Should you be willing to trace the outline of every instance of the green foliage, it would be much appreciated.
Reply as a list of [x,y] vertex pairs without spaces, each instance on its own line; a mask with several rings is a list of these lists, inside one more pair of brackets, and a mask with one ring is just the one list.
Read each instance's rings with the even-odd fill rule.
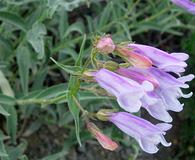
[[[109,1],[83,0],[2,0],[0,3],[0,114],[3,118],[1,119],[0,142],[0,158],[3,160],[13,160],[18,159],[23,160],[32,159],[53,160],[64,159],[68,154],[71,147],[77,145],[77,141],[80,143],[90,139],[89,135],[85,130],[82,120],[82,116],[78,106],[78,101],[85,108],[91,111],[96,111],[103,106],[117,108],[117,104],[109,97],[95,94],[93,91],[97,84],[83,82],[82,79],[77,76],[83,73],[89,58],[94,36],[106,33],[110,33],[116,42],[125,41],[136,41],[140,43],[151,44],[158,46],[165,46],[169,39],[182,39],[185,33],[195,29],[194,18],[186,13],[182,10],[172,6],[168,0],[150,0],[146,1],[136,0],[113,0]],[[64,128],[63,132],[59,131],[61,136],[65,133],[65,138],[60,139],[60,147],[50,150],[46,153],[42,154],[36,153],[40,145],[44,149],[44,142],[38,145],[33,135],[43,134],[53,140],[52,134],[48,133],[38,133],[42,129],[49,128],[55,126],[59,129]],[[123,136],[111,126],[107,133],[120,142],[124,146],[131,148],[133,152],[129,159],[135,159],[138,155],[138,148],[134,141]],[[184,45],[194,57],[194,34],[183,40]],[[184,124],[185,127],[183,137],[186,147],[193,135],[186,123]],[[194,122],[194,110],[190,111],[186,110],[187,119]],[[192,59],[189,64],[194,65],[194,61]],[[193,106],[193,101],[186,105]]]
[[38,59],[42,59],[43,58],[45,54],[44,44],[44,40],[43,38],[45,34],[46,36],[46,30],[45,26],[41,23],[38,22],[36,23],[32,26],[32,29],[28,31],[27,36],[28,37],[26,37],[29,43],[31,44],[34,49],[38,54]]

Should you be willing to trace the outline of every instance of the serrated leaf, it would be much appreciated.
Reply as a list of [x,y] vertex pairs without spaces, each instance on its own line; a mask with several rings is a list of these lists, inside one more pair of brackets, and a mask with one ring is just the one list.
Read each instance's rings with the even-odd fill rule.
[[27,27],[23,19],[14,13],[9,12],[5,11],[0,11],[0,20],[2,20],[2,21],[10,23],[14,25],[25,32],[27,31]]
[[46,34],[46,29],[44,25],[45,24],[43,24],[39,22],[35,23],[32,27],[32,29],[28,31],[27,35],[27,39],[30,44],[31,44],[34,49],[38,54],[38,59],[42,59],[43,58],[45,53],[44,44],[44,37]]
[[22,88],[22,89],[25,96],[28,92],[28,87],[29,77],[30,61],[30,53],[28,49],[24,46],[20,46],[16,51],[17,62],[19,70],[20,79]]

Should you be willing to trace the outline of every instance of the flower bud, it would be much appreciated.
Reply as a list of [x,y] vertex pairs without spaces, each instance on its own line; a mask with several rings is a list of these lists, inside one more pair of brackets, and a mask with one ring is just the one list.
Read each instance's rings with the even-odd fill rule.
[[95,46],[99,53],[100,52],[106,54],[112,53],[115,49],[115,45],[112,40],[110,35],[105,35],[107,36],[102,37],[97,41],[96,46]]
[[108,121],[108,120],[112,113],[116,111],[117,110],[111,109],[103,109],[99,110],[96,114],[96,116],[99,120],[104,121]]
[[132,64],[134,66],[142,68],[147,68],[152,66],[152,62],[149,58],[145,56],[134,52],[134,51],[127,47],[117,47],[116,50],[119,54],[122,57]]
[[95,124],[91,122],[87,122],[87,127],[88,129],[91,133],[98,141],[101,145],[102,147],[108,150],[113,151],[117,149],[118,148],[118,144],[110,139],[110,138],[103,134],[100,130]]

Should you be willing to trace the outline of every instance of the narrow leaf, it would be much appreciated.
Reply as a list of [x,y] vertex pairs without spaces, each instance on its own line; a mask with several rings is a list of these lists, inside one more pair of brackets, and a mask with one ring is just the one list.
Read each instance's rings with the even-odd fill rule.
[[84,26],[82,22],[78,22],[74,23],[68,27],[63,37],[64,38],[66,38],[69,34],[73,32],[77,32],[81,34],[85,33],[84,32]]
[[9,116],[10,115],[0,104],[0,114],[4,115],[5,116]]
[[1,130],[0,131],[0,156],[1,160],[9,160],[9,158],[6,150],[3,142],[5,136],[3,134]]
[[0,69],[0,87],[3,93],[4,94],[9,96],[14,97],[14,92],[12,90],[10,85],[8,81],[4,75],[4,74]]
[[8,135],[11,137],[11,140],[13,144],[16,144],[16,136],[17,132],[18,118],[16,110],[14,106],[8,105],[4,105],[4,107],[6,110],[10,115],[11,116],[7,116],[6,119],[6,127]]
[[51,57],[49,58],[59,67],[66,72],[71,74],[74,75],[80,75],[82,71],[82,67],[76,66],[72,66],[64,65],[58,62]]
[[45,53],[44,44],[44,35],[46,35],[46,30],[45,26],[41,23],[35,23],[32,27],[32,29],[28,31],[27,35],[27,39],[30,44],[31,44],[34,49],[38,54],[38,59],[42,59],[43,58]]
[[10,105],[14,105],[16,102],[15,98],[9,96],[3,95],[5,94],[0,94],[0,104]]
[[28,87],[29,77],[30,61],[30,55],[29,50],[24,46],[22,46],[18,48],[16,52],[17,62],[19,68],[19,72],[21,84],[24,95],[26,95],[28,92]]
[[0,20],[2,20],[2,21],[10,23],[14,25],[25,32],[27,31],[27,27],[23,19],[14,13],[9,12],[5,11],[0,11]]

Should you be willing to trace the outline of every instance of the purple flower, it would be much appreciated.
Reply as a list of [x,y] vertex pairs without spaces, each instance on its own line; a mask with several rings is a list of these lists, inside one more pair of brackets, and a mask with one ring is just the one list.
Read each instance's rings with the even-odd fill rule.
[[194,80],[194,75],[191,74],[189,75],[177,78],[176,78],[171,75],[156,68],[153,67],[149,69],[149,72],[158,80],[161,85],[156,89],[155,89],[154,93],[160,97],[164,103],[165,105],[167,110],[171,110],[176,112],[180,112],[183,108],[184,104],[181,104],[178,99],[178,98],[182,97],[185,98],[189,98],[191,97],[193,93],[191,92],[188,94],[183,94],[181,90],[181,88],[189,88],[189,85],[184,83],[191,81],[193,78]]
[[125,112],[119,112],[115,113],[111,113],[109,118],[109,122],[110,121],[115,124],[118,128],[130,136],[136,139],[140,146],[145,152],[150,153],[152,154],[157,152],[158,150],[157,145],[160,143],[165,146],[167,147],[171,145],[171,143],[167,143],[164,137],[164,136],[166,133],[165,131],[169,130],[172,126],[171,124],[163,123],[159,123],[161,124],[154,125],[148,121],[141,118]]
[[170,54],[166,52],[156,48],[150,46],[138,44],[129,44],[129,47],[135,52],[148,57],[151,61],[152,59],[153,65],[154,65],[160,69],[161,69],[167,72],[173,72],[177,74],[178,74],[185,71],[185,67],[188,65],[184,62],[190,57],[187,54],[183,53],[172,53]]
[[150,82],[144,81],[140,84],[137,82],[133,80],[122,76],[108,70],[104,69],[100,69],[100,70],[94,73],[93,75],[95,79],[102,88],[103,88],[111,94],[115,96],[117,99],[118,104],[124,109],[127,111],[132,112],[138,112],[142,104],[141,102],[141,98],[144,97],[146,92],[151,91],[153,90],[153,86]]
[[184,9],[193,14],[195,14],[195,3],[190,0],[171,0],[172,2],[178,6],[179,6]]
[[172,119],[166,110],[171,110],[177,112],[181,111],[183,108],[183,104],[179,104],[181,103],[177,99],[181,97],[188,98],[193,95],[191,94],[193,93],[186,94],[186,95],[182,93],[181,88],[187,88],[190,86],[184,83],[190,81],[195,77],[192,74],[185,76],[177,78],[174,77],[168,73],[165,72],[157,68],[153,67],[151,67],[147,69],[142,69],[134,67],[129,67],[128,69],[124,68],[121,68],[117,70],[118,73],[141,83],[144,81],[142,80],[152,82],[155,87],[156,88],[152,91],[147,93],[148,96],[152,97],[157,100],[156,101],[155,103],[148,103],[147,99],[142,98],[142,106],[154,117],[160,120],[162,120],[166,122],[171,122]]
[[[141,99],[142,105],[154,118],[161,120],[165,122],[172,122],[172,118],[167,111],[166,107],[163,102],[161,98],[156,94],[152,91],[153,92],[147,92],[147,96],[146,96]],[[155,90],[160,85],[158,81],[145,70],[133,67],[129,67],[131,68],[120,68],[116,71],[120,74],[134,80],[140,82],[138,83],[142,83],[144,81],[148,81],[152,83],[155,87]]]

